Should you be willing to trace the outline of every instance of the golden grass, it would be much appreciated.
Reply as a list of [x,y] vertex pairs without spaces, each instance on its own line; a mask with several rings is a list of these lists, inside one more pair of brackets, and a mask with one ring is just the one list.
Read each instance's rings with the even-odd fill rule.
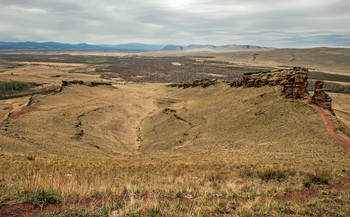
[[[32,192],[51,191],[62,197],[62,208],[55,216],[74,216],[78,215],[97,216],[200,216],[231,215],[245,216],[264,215],[279,216],[292,215],[299,216],[336,214],[346,216],[350,213],[348,204],[350,200],[349,182],[350,152],[342,148],[327,133],[318,114],[311,108],[299,102],[282,98],[274,88],[231,88],[223,84],[206,88],[177,89],[158,84],[121,86],[117,88],[73,86],[58,94],[36,97],[40,102],[34,106],[40,111],[29,113],[12,123],[7,130],[0,133],[0,205],[21,201],[19,195],[25,191]],[[85,208],[70,206],[71,198],[76,198],[82,205],[87,197],[97,201],[106,198],[102,205],[92,205]],[[86,115],[81,120],[85,134],[81,140],[74,139],[80,114]],[[347,101],[340,96],[334,98],[334,104],[343,110],[347,108]],[[110,141],[114,138],[129,138],[128,143],[121,145]],[[133,149],[128,149],[127,144],[133,144]],[[310,186],[305,186],[305,182],[310,182]],[[9,106],[7,101],[3,106]]]
[[[303,181],[318,171],[329,171],[329,176],[326,177],[330,183],[337,183],[348,171],[348,163],[339,161],[340,156],[335,156],[327,162],[321,162],[316,159],[308,159],[308,165],[289,165],[283,164],[279,161],[271,161],[267,159],[250,159],[246,156],[232,158],[198,157],[163,159],[148,159],[92,160],[80,160],[31,156],[7,154],[1,154],[2,165],[1,178],[1,201],[11,198],[23,191],[51,190],[60,195],[66,200],[71,197],[99,197],[99,195],[122,195],[118,198],[124,204],[122,209],[110,210],[110,212],[118,216],[132,213],[144,215],[154,208],[164,215],[175,215],[181,213],[189,216],[196,215],[208,215],[212,212],[223,213],[238,213],[271,214],[278,213],[283,214],[287,208],[298,215],[311,207],[306,206],[307,201],[296,203],[292,200],[286,202],[274,199],[274,197],[303,189]],[[334,193],[341,194],[341,200],[346,202],[349,198],[349,190],[342,192],[330,189],[330,194]],[[315,206],[324,206],[322,195],[313,199]],[[314,182],[311,187],[313,189],[324,188],[320,183]],[[346,214],[349,210],[345,207],[341,207],[337,214]],[[139,194],[149,194],[148,198],[140,198]],[[287,202],[293,204],[286,207]]]

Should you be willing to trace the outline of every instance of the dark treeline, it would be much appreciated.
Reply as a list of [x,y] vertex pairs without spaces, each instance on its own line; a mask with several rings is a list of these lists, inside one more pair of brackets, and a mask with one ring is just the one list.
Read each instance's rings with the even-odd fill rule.
[[[329,92],[342,93],[350,94],[350,84],[348,85],[343,85],[338,83],[326,81],[324,87],[325,91]],[[315,84],[315,80],[309,80],[308,85],[308,90],[310,91],[314,91]]]
[[315,71],[310,71],[309,74],[309,79],[316,80],[321,80],[334,81],[349,82],[350,84],[350,76],[345,75],[333,74],[321,72]]
[[0,99],[7,99],[25,96],[36,94],[42,94],[49,93],[59,88],[59,86],[41,87],[40,89],[41,84],[38,84],[33,82],[29,82],[9,81],[0,81]]

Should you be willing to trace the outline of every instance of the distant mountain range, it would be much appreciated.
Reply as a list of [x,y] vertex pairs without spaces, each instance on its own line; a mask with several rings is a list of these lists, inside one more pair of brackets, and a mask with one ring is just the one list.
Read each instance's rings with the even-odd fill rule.
[[233,51],[252,50],[265,50],[270,49],[272,48],[264,47],[249,45],[224,45],[220,46],[210,45],[190,44],[192,45],[185,46],[181,46],[171,45],[166,46],[161,50],[164,51],[192,51],[190,52],[197,51],[218,51],[216,52],[223,51]]
[[84,43],[75,44],[71,44],[54,42],[45,42],[41,43],[35,42],[0,42],[0,50],[8,50],[31,51],[52,51],[87,50],[98,50],[113,51],[111,50],[120,51],[229,51],[252,50],[259,50],[270,49],[272,48],[263,47],[248,45],[224,45],[222,46],[208,45],[192,44],[187,46],[169,45],[156,45],[148,44],[134,43],[115,45],[92,45]]
[[56,51],[79,50],[107,50],[130,51],[156,51],[160,50],[166,46],[164,45],[160,45],[142,44],[136,43],[116,45],[92,45],[84,43],[75,44],[71,44],[54,42],[45,42],[41,43],[35,42],[0,42],[0,50],[22,50],[45,51]]

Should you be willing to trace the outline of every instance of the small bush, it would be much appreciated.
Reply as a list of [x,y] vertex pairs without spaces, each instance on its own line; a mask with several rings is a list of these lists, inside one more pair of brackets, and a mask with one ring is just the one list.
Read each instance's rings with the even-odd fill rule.
[[315,184],[321,184],[328,185],[331,179],[331,171],[329,170],[318,170],[314,173],[306,173],[307,179],[311,182]]
[[275,168],[277,169],[271,168],[263,170],[257,172],[259,178],[265,181],[274,180],[280,181],[289,177],[289,176],[293,176],[295,175],[295,171],[287,169],[281,169]]
[[31,161],[35,160],[35,156],[29,155],[31,156],[27,156],[27,160]]
[[97,199],[102,197],[103,195],[103,193],[98,191],[93,191],[90,193],[90,197],[95,198]]
[[310,180],[304,180],[303,183],[303,187],[308,188],[310,188],[312,183]]
[[226,210],[227,205],[227,201],[223,200],[220,200],[216,205],[215,210],[219,212],[225,212]]
[[253,212],[249,209],[245,208],[243,208],[238,212],[238,216],[243,217],[252,217],[253,216]]
[[239,172],[240,177],[245,178],[249,177],[253,177],[255,172],[250,168],[248,167],[244,167],[246,168],[242,168]]
[[41,207],[41,208],[49,204],[53,204],[58,205],[61,203],[61,197],[53,192],[53,191],[42,190],[38,190],[34,192],[30,191],[24,191],[19,193],[18,196],[19,198],[25,202],[31,203],[32,205]]
[[181,199],[182,197],[183,199],[184,194],[183,196],[183,192],[179,191],[176,193],[176,197]]

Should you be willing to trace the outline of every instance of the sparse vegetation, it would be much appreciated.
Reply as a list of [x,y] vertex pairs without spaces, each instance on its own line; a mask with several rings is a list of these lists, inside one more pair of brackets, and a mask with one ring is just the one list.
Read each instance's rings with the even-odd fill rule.
[[[61,204],[66,207],[71,204],[85,204],[82,208],[66,209],[55,212],[53,216],[65,216],[78,215],[82,216],[113,215],[119,216],[130,215],[143,216],[156,215],[207,215],[213,212],[230,215],[235,213],[266,214],[282,214],[287,211],[300,215],[307,209],[306,202],[300,203],[291,198],[287,200],[294,205],[285,211],[283,202],[286,194],[298,197],[305,192],[297,193],[304,188],[310,188],[315,189],[314,185],[323,188],[326,179],[333,193],[339,192],[336,187],[332,187],[347,176],[342,170],[346,167],[337,157],[331,158],[335,161],[329,165],[317,164],[318,160],[313,159],[311,164],[320,169],[311,170],[299,163],[293,164],[293,171],[289,165],[275,168],[270,166],[280,161],[276,158],[272,161],[264,158],[259,160],[249,159],[246,155],[239,158],[217,158],[213,157],[164,159],[98,160],[79,160],[37,157],[35,161],[27,161],[25,156],[3,155],[2,160],[7,171],[2,171],[4,180],[1,184],[9,183],[10,187],[6,191],[6,200],[12,200],[11,192],[23,200],[42,207],[46,204]],[[252,177],[240,177],[241,173],[247,164],[255,171]],[[333,209],[334,202],[329,204],[328,208],[340,214],[346,214],[346,209],[338,210]],[[321,197],[314,202],[315,206],[325,206]],[[326,171],[334,165],[339,165],[337,170],[332,173]],[[350,199],[350,195],[343,192],[342,202]],[[307,184],[299,185],[306,179],[311,181]],[[17,162],[14,168],[9,167],[15,161]],[[31,191],[36,188],[49,190]]]
[[40,190],[32,191],[23,191],[18,193],[18,198],[24,202],[30,203],[35,206],[38,206],[42,208],[47,205],[50,204],[59,205],[61,202],[61,198],[60,196],[55,194],[52,190],[48,190],[38,189]]
[[306,175],[308,179],[312,183],[317,184],[321,184],[328,185],[330,182],[331,176],[332,178],[331,171],[329,170],[317,170],[313,173],[306,173]]
[[[335,140],[327,134],[321,120],[314,110],[296,101],[281,99],[278,88],[231,88],[223,84],[202,89],[198,88],[179,89],[157,84],[121,85],[117,88],[101,87],[72,86],[57,94],[32,97],[40,103],[35,104],[37,110],[1,126],[0,141],[0,216],[16,205],[28,206],[32,210],[38,209],[42,216],[239,216],[262,216],[349,215],[350,211],[348,204],[350,200],[349,183],[349,152],[338,146]],[[97,70],[84,71],[84,67],[79,68],[79,73],[71,74],[58,72],[60,76],[85,76],[93,74],[103,74],[106,79],[120,77],[131,81],[173,82],[213,76],[202,72],[226,76],[225,79],[239,75],[246,70],[259,70],[259,67],[230,66],[215,60],[201,63],[186,57],[138,58],[50,56],[46,55],[43,60],[71,61],[90,62],[97,65]],[[343,94],[339,102],[347,112],[347,95]],[[4,103],[3,107],[10,111],[12,107]],[[41,62],[41,58],[27,56],[34,59]],[[171,65],[176,61],[183,65]],[[85,132],[79,137],[75,136],[80,132]],[[11,58],[21,58],[15,55]]]

